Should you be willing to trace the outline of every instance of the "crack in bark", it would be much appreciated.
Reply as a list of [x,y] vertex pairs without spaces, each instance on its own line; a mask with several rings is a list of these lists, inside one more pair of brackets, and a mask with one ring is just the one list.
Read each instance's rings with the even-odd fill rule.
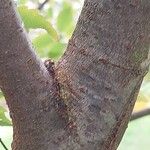
[[124,71],[128,71],[132,74],[136,76],[145,76],[146,72],[145,74],[145,70],[141,70],[144,68],[136,67],[126,67],[122,65],[116,64],[112,62],[105,58],[99,58],[99,60],[97,61],[99,61],[106,65],[110,65],[116,68],[123,69]]

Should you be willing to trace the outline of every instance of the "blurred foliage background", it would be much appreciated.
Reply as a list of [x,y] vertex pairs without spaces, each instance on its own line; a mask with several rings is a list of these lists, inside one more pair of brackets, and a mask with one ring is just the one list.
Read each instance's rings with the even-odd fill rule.
[[[23,25],[26,29],[28,35],[32,42],[36,52],[42,59],[50,58],[57,62],[65,51],[68,41],[72,34],[74,29],[81,10],[83,4],[83,0],[15,0],[19,12],[23,21]],[[141,118],[135,121],[130,122],[127,129],[122,141],[118,149],[119,150],[150,150],[150,116]],[[8,148],[10,150],[11,148],[12,134],[13,134],[11,121],[6,103],[3,95],[0,90],[0,137]],[[137,101],[135,105],[134,110],[135,111],[141,110],[145,108],[150,107],[150,73],[148,73],[144,80],[142,85],[140,91]],[[0,150],[4,149],[0,143]]]

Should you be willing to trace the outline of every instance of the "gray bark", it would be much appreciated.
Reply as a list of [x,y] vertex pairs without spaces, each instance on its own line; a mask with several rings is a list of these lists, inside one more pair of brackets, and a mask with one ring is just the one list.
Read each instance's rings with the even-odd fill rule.
[[14,9],[14,5],[11,0],[0,0],[0,85],[5,97],[10,111],[10,115],[12,119],[13,125],[13,140],[12,149],[15,150],[41,150],[47,150],[50,144],[52,138],[63,132],[66,119],[62,119],[59,114],[59,106],[64,107],[57,93],[58,93],[54,84],[53,73],[49,74],[49,73],[42,62],[35,54],[23,28],[22,28],[20,20]]
[[8,104],[13,122],[14,134],[12,148],[14,150],[34,150],[32,149],[42,150],[116,150],[126,128],[142,81],[148,69],[148,56],[150,40],[150,0],[145,0],[85,0],[84,5],[75,30],[70,40],[65,54],[54,69],[50,61],[47,70],[41,61],[35,54],[19,20],[11,0],[0,0],[0,85]]

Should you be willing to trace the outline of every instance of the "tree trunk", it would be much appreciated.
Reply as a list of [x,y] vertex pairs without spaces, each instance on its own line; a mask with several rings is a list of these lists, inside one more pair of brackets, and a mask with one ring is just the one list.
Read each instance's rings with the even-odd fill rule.
[[50,61],[46,62],[47,70],[41,61],[35,54],[24,30],[22,29],[20,20],[15,10],[15,6],[11,0],[0,0],[0,86],[5,96],[10,112],[13,124],[13,139],[12,150],[88,150],[116,150],[127,126],[142,81],[147,71],[149,62],[148,56],[150,40],[150,0],[91,0],[85,0],[85,2],[75,30],[69,43],[66,52],[55,68]]

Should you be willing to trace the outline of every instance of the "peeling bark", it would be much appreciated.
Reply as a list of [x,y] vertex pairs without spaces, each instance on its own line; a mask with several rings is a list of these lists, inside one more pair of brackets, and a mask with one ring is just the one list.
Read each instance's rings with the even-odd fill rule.
[[84,5],[75,30],[68,44],[67,51],[55,68],[51,61],[46,61],[46,67],[34,52],[26,34],[22,27],[14,6],[11,0],[0,0],[0,86],[5,96],[13,123],[13,132],[14,130],[12,149],[15,150],[80,150],[116,150],[127,126],[142,81],[148,69],[148,56],[150,40],[150,1],[148,0],[93,0],[85,0]]

